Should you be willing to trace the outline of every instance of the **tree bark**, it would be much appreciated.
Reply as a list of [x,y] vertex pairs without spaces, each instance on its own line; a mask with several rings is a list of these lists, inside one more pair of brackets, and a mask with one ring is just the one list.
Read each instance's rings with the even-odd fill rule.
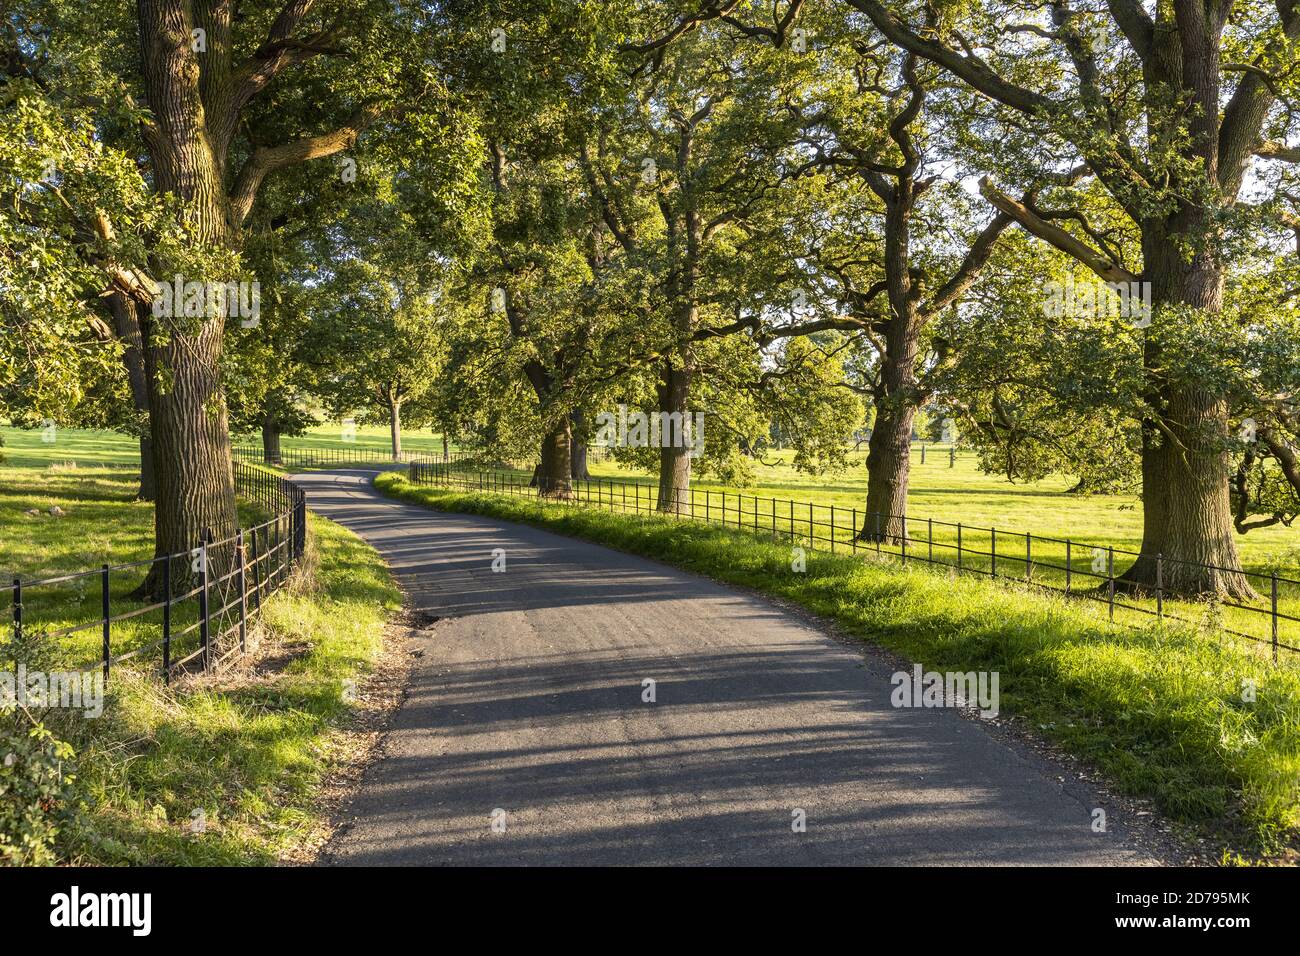
[[127,373],[133,404],[137,412],[144,416],[143,431],[139,438],[141,475],[137,499],[153,502],[156,498],[156,487],[149,417],[149,391],[142,336],[139,318],[139,304],[132,298],[120,292],[109,296],[109,306],[113,317],[116,335],[124,342],[123,360]]
[[144,501],[157,502],[157,483],[155,475],[155,468],[151,436],[142,434],[139,439],[139,447],[141,470],[140,485],[138,491],[137,498]]
[[585,414],[580,410],[575,410],[570,414],[571,430],[571,478],[575,480],[589,480],[590,476],[587,463],[587,446],[584,440],[580,437],[585,426]]
[[[1158,582],[1166,591],[1191,595],[1212,593],[1236,599],[1257,598],[1241,566],[1231,508],[1228,405],[1224,397],[1205,388],[1164,381],[1160,373],[1162,361],[1158,346],[1149,338],[1143,357],[1149,385],[1146,399],[1152,411],[1142,423],[1143,533],[1140,556],[1119,580],[1137,590],[1154,590]],[[1145,274],[1151,282],[1153,318],[1157,322],[1170,307],[1181,305],[1212,312],[1222,309],[1223,270],[1212,253],[1200,253],[1187,263],[1179,254],[1176,238],[1156,233],[1144,238]],[[1157,557],[1162,565],[1157,582]]]
[[[155,514],[155,555],[160,556],[190,551],[207,531],[219,540],[233,535],[237,523],[226,406],[219,375],[225,317],[219,314],[200,318],[197,328],[172,316],[165,336],[152,336],[152,323],[141,316],[151,412],[152,449],[157,487]],[[205,122],[205,107],[200,89],[201,65],[191,46],[194,23],[190,4],[175,0],[138,0],[142,77],[153,121],[146,134],[155,186],[160,193],[172,193],[185,203],[188,224],[195,242],[238,248],[238,232],[224,188],[223,156],[215,150]],[[155,562],[139,593],[157,595],[161,589],[161,565]],[[213,280],[225,277],[194,276],[187,279]]]
[[[218,385],[217,357],[220,351],[220,323],[209,322],[199,334],[163,347],[148,348],[153,457],[157,486],[157,503],[155,509],[155,556],[187,554],[206,537],[217,542],[233,536],[236,525],[233,478],[226,407]],[[137,594],[161,597],[161,562],[155,562]],[[209,551],[209,575],[220,576],[228,565],[231,548],[225,546]],[[166,386],[154,363],[164,363],[171,373]]]
[[561,424],[552,429],[543,440],[541,448],[541,461],[535,474],[535,478],[540,495],[544,497],[566,499],[572,496],[571,471],[571,436],[569,419],[565,417]]
[[[679,513],[683,506],[689,506],[689,492],[691,472],[690,444],[675,445],[669,441],[670,435],[660,433],[661,444],[657,510],[668,513]],[[670,364],[665,370],[663,379],[657,386],[659,412],[667,414],[679,414],[684,429],[689,427],[688,401],[692,376],[688,367]]]
[[389,401],[390,421],[390,437],[393,461],[401,461],[402,457],[401,434],[401,401]]
[[274,416],[269,413],[263,417],[262,426],[263,457],[266,463],[278,465],[282,464],[281,431],[279,423]]
[[898,543],[904,533],[909,491],[911,436],[916,407],[910,399],[894,402],[883,399],[876,402],[876,424],[871,434],[867,459],[868,479],[866,510],[858,539],[886,543]]

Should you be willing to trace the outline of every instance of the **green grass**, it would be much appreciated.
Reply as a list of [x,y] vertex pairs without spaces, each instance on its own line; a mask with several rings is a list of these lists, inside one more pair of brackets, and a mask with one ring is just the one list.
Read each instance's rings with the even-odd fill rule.
[[[330,449],[364,451],[376,451],[385,455],[391,453],[391,437],[387,426],[355,426],[355,433],[350,439],[344,437],[343,429],[337,424],[327,423],[308,429],[302,436],[283,436],[281,440],[282,451],[313,449]],[[403,451],[442,455],[441,436],[427,431],[414,432],[404,431],[401,437]],[[261,448],[261,434],[254,434],[234,439],[240,444]]]
[[[1004,476],[982,473],[973,452],[959,451],[952,469],[946,447],[928,446],[924,465],[921,461],[921,443],[913,443],[908,512],[915,526],[930,518],[937,522],[998,529],[1010,536],[1016,532],[1064,538],[1105,547],[1138,551],[1142,535],[1141,501],[1133,495],[1069,495],[1075,480],[1067,476],[1053,476],[1037,482],[1010,482]],[[857,464],[844,474],[813,476],[794,470],[789,452],[777,452],[767,457],[773,464],[755,466],[755,484],[742,488],[696,476],[691,483],[696,489],[786,499],[844,510],[862,509],[866,498],[865,448],[852,457]],[[1252,568],[1279,566],[1300,571],[1300,531],[1279,526],[1253,531],[1237,538],[1243,561]],[[646,474],[622,468],[610,460],[591,465],[592,475],[650,480]],[[936,529],[936,541],[956,538],[950,530]],[[973,545],[988,550],[986,534]],[[1015,555],[1015,542],[1008,541],[1008,549]]]
[[[102,586],[99,574],[89,574],[53,584],[32,584],[39,580],[138,561],[153,555],[153,506],[135,499],[139,477],[133,467],[55,464],[44,468],[4,468],[0,492],[0,582],[9,583],[18,576],[24,581],[24,629],[34,637],[83,624],[101,616]],[[162,610],[156,609],[113,624],[110,637],[113,656],[161,640]],[[50,642],[49,661],[68,666],[83,666],[101,656],[101,632],[95,627]],[[110,614],[119,615],[142,606],[130,596],[148,570],[144,566],[109,574]],[[196,598],[175,603],[171,609],[173,632],[180,632],[197,619]],[[173,642],[173,661],[198,648],[198,634],[192,633]],[[247,529],[261,524],[268,516],[241,501],[241,521]],[[10,614],[9,599],[5,596],[0,613]],[[270,573],[265,558],[258,563],[262,574]],[[52,505],[63,509],[63,516],[50,515]],[[258,542],[264,553],[266,536],[262,533]],[[159,652],[150,659],[160,666]]]
[[[416,486],[399,473],[388,473],[375,481],[383,493],[434,508],[483,514],[527,523],[602,543],[786,599],[835,621],[851,634],[900,653],[935,670],[994,670],[1000,672],[1002,712],[1022,718],[1072,753],[1093,763],[1123,792],[1152,799],[1165,814],[1239,850],[1277,855],[1293,851],[1300,839],[1300,668],[1291,660],[1275,667],[1235,641],[1184,627],[1129,629],[1112,626],[1079,606],[1032,589],[897,565],[895,561],[810,552],[805,573],[791,571],[791,547],[743,532],[655,516],[622,515],[572,505]],[[1256,703],[1242,701],[1242,681],[1255,681]]]
[[[139,463],[138,444],[124,435],[112,431],[56,428],[52,433],[37,429],[23,429],[0,425],[0,436],[5,440],[0,452],[6,459],[0,467],[45,468],[52,464],[73,463],[80,465],[118,465],[138,471]],[[324,424],[310,429],[301,436],[283,436],[281,442],[283,450],[328,448],[377,451],[386,455],[392,448],[387,426],[357,426],[352,440],[345,440],[340,425]],[[428,431],[406,432],[402,434],[403,451],[442,454],[441,436]],[[262,448],[260,434],[232,437],[234,443]]]
[[[282,664],[253,679],[240,671],[166,688],[157,675],[157,654],[114,668],[104,715],[92,721],[67,711],[46,711],[47,724],[76,748],[76,787],[86,806],[78,821],[64,830],[57,848],[62,859],[79,864],[267,864],[316,841],[325,823],[319,796],[324,773],[356,744],[347,727],[355,705],[343,701],[343,680],[364,678],[381,651],[384,624],[400,605],[400,595],[379,555],[348,530],[311,515],[305,571],[267,601],[253,637]],[[60,432],[53,451],[37,439],[26,446],[6,433],[7,462],[0,466],[0,573],[29,579],[148,558],[152,550],[152,507],[134,500],[137,477],[134,449],[127,439]],[[29,588],[24,597],[29,636],[97,617],[100,599],[97,577],[46,588]],[[42,649],[44,661],[79,664],[97,657],[99,633],[93,629]],[[157,638],[156,613],[113,624],[113,653]],[[129,596],[141,575],[125,573],[112,578],[111,607],[116,614],[138,606]],[[191,814],[202,809],[208,825],[203,835],[190,834]],[[178,607],[174,623],[183,627],[193,609]],[[247,506],[241,508],[246,525],[259,517]],[[48,515],[51,504],[65,509],[63,518]],[[179,643],[176,656],[193,648]]]
[[[1059,477],[1024,485],[979,472],[973,454],[959,451],[950,469],[947,448],[930,447],[923,465],[919,443],[914,448],[908,531],[910,556],[956,565],[960,541],[962,567],[1015,580],[1030,576],[1038,584],[1092,594],[1098,601],[1107,599],[1106,574],[1112,548],[1114,573],[1122,575],[1141,545],[1141,502],[1127,495],[1069,495],[1070,480]],[[682,501],[682,513],[694,512],[695,518],[742,525],[789,537],[808,536],[810,519],[817,537],[847,551],[859,547],[854,531],[870,523],[862,509],[866,496],[866,470],[820,480],[798,472],[787,462],[791,454],[781,451],[756,468],[757,485],[741,488],[695,477]],[[1164,601],[1164,614],[1195,624],[1208,619],[1264,643],[1271,641],[1271,574],[1278,575],[1279,642],[1300,647],[1300,534],[1280,525],[1237,538],[1243,564],[1257,597],[1241,602]],[[655,479],[606,460],[591,466],[592,481],[575,485],[576,496],[620,510],[653,509],[657,486]],[[1156,595],[1120,595],[1117,615],[1135,622],[1158,613]],[[532,471],[518,467],[493,469],[498,481],[505,474],[517,485],[526,485]],[[898,544],[868,547],[901,557]],[[1099,559],[1103,573],[1093,570]]]
[[[307,564],[315,573],[277,593],[265,606],[263,650],[296,649],[283,668],[249,681],[235,676],[210,688],[171,691],[152,676],[119,674],[114,676],[104,718],[70,723],[66,736],[78,751],[78,785],[89,806],[83,823],[67,832],[62,854],[72,863],[192,865],[265,865],[317,840],[325,822],[318,798],[324,774],[353,745],[346,729],[353,705],[344,700],[343,680],[362,678],[380,653],[384,624],[400,603],[400,595],[378,553],[339,525],[311,516]],[[202,836],[189,833],[194,811],[202,809],[208,826]]]
[[109,431],[76,429],[56,429],[48,431],[0,426],[0,436],[4,441],[0,454],[5,459],[0,464],[0,473],[11,468],[46,468],[52,465],[86,465],[129,468],[138,472],[139,464],[139,448],[138,443],[121,434]]

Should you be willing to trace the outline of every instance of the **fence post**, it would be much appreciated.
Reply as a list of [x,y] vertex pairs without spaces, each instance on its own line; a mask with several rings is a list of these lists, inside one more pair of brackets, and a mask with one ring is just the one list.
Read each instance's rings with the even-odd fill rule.
[[1070,539],[1066,539],[1066,552],[1065,567],[1066,575],[1065,594],[1070,595],[1072,576],[1072,566],[1071,543]]
[[1026,541],[1026,582],[1032,582],[1032,535],[1027,531],[1025,535]]
[[171,555],[163,557],[163,588],[164,592],[163,613],[163,675],[165,684],[169,685],[170,679],[171,623],[171,604],[172,598],[171,575]]
[[815,549],[814,511],[814,507],[812,502],[809,502],[809,535],[810,549]]
[[900,539],[901,547],[901,557],[904,568],[907,562],[907,547],[908,535],[906,514],[900,516],[901,528],[901,535]]
[[297,521],[295,540],[295,560],[300,560],[305,552],[306,530],[306,499],[305,494],[298,494],[296,498],[294,509]]
[[858,526],[857,519],[857,510],[855,506],[852,510],[851,543],[851,549],[854,554],[856,554],[856,547]]
[[955,465],[955,446],[950,448],[950,462],[949,467],[954,469]]
[[106,684],[109,678],[111,654],[110,647],[110,573],[108,564],[102,564],[101,576],[102,616],[103,620],[102,627],[103,674]]
[[830,522],[831,528],[830,532],[831,544],[831,553],[835,554],[835,533],[836,529],[835,524],[835,509],[834,505],[830,505]]
[[208,566],[207,535],[206,530],[199,545],[200,555],[200,562],[201,584],[199,595],[200,631],[200,639],[205,672],[209,668],[210,660],[209,637],[208,590]]
[[1278,662],[1279,645],[1278,638],[1278,583],[1277,572],[1273,571],[1271,575],[1271,630],[1273,657],[1274,663]]
[[1158,552],[1156,562],[1156,590],[1158,621],[1163,622],[1163,554]]
[[927,533],[928,551],[928,559],[929,563],[933,563],[933,518],[927,518],[928,529]]
[[244,533],[242,529],[237,529],[236,543],[239,565],[238,576],[239,598],[239,633],[241,654],[246,653],[246,624],[247,618],[246,595],[246,573],[245,560]]
[[996,551],[996,527],[990,529],[991,533],[991,549],[990,553],[991,559],[991,577],[996,579],[996,562],[997,558]]
[[957,567],[959,571],[963,569],[962,544],[962,524],[958,521],[957,528]]
[[258,552],[258,528],[253,528],[252,545],[252,563],[254,582],[254,605],[255,611],[260,611],[261,595],[261,587],[260,558]]
[[19,577],[15,577],[13,581],[13,605],[12,609],[14,642],[14,660],[15,672],[17,668],[19,648],[22,637],[22,599],[21,582]]
[[922,443],[921,450],[921,464],[924,465],[926,461],[926,445]]
[[1108,546],[1108,580],[1109,602],[1109,617],[1112,622],[1114,618],[1114,609],[1115,587],[1113,560],[1113,546]]

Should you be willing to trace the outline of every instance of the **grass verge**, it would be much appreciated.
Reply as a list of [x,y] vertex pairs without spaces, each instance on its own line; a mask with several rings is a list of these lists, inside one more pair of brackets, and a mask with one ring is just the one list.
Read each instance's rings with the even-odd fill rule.
[[397,472],[379,475],[375,486],[391,497],[443,510],[480,514],[525,523],[597,542],[788,600],[835,622],[848,633],[897,652],[935,671],[999,671],[1002,712],[1022,719],[1069,752],[1092,763],[1125,794],[1151,799],[1164,814],[1223,844],[1227,857],[1240,853],[1277,857],[1292,854],[1300,843],[1300,668],[1293,661],[1274,666],[1249,647],[1191,627],[1118,628],[1065,600],[1028,589],[848,557],[810,551],[804,573],[792,572],[792,547],[728,529],[651,516],[632,516],[519,498],[460,492],[415,485]]
[[[59,833],[53,849],[60,863],[120,865],[263,865],[294,857],[318,843],[328,824],[320,796],[329,768],[352,758],[357,737],[348,730],[357,705],[345,699],[345,681],[362,681],[382,653],[384,628],[402,599],[379,554],[342,526],[310,515],[307,556],[292,582],[267,601],[253,635],[261,648],[256,666],[164,686],[152,668],[146,673],[123,666],[114,669],[102,717],[87,719],[76,711],[49,709],[41,715],[55,736],[73,745],[74,798],[82,807]],[[71,474],[11,468],[11,485],[0,499],[0,528],[7,569],[30,575],[136,558],[151,545],[151,508],[131,500],[133,474],[110,467]],[[29,517],[27,507],[63,506],[65,518]],[[55,616],[76,615],[81,602],[67,594]]]
[[[65,736],[78,752],[78,786],[88,805],[82,820],[66,832],[61,855],[73,863],[180,865],[266,865],[317,841],[327,822],[317,799],[327,769],[348,754],[346,727],[353,705],[345,700],[344,681],[364,677],[381,652],[384,624],[400,605],[400,595],[378,553],[344,528],[314,516],[310,520],[309,553],[297,580],[266,603],[262,623],[261,654],[283,659],[249,674],[235,672],[213,683],[170,691],[149,675],[114,681],[103,718],[80,722],[80,732]],[[193,834],[192,821],[202,813],[203,833]]]

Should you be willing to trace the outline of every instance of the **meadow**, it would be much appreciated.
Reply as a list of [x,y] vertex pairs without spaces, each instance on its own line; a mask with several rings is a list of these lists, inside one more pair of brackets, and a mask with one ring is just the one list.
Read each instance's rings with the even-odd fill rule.
[[[983,473],[974,454],[959,449],[951,468],[947,446],[916,442],[913,447],[909,512],[914,524],[930,519],[949,524],[960,522],[972,528],[995,528],[1011,537],[1026,532],[1045,537],[1068,538],[1093,546],[1135,551],[1141,542],[1141,501],[1133,495],[1070,495],[1074,480],[1068,476],[1053,476],[1034,482],[1012,482],[1002,475]],[[697,475],[691,484],[699,491],[788,500],[844,510],[861,509],[866,496],[865,446],[851,456],[853,465],[845,472],[811,475],[794,469],[790,452],[776,451],[754,465],[754,484],[740,487]],[[136,447],[129,439],[111,432],[59,429],[53,442],[44,442],[40,431],[0,426],[8,467],[46,467],[68,461],[82,465],[139,467]],[[1263,572],[1271,568],[1300,571],[1300,529],[1275,525],[1237,538],[1242,558],[1249,568]],[[355,449],[386,453],[390,447],[388,431],[385,426],[358,426],[350,438],[337,423],[312,427],[302,436],[282,438],[282,449]],[[654,476],[593,455],[590,467],[593,477],[652,482]],[[441,436],[427,431],[403,433],[403,450],[437,456],[442,452]],[[240,446],[261,446],[256,435],[235,439]]]
[[[1108,576],[1121,574],[1141,545],[1141,501],[1134,495],[1070,493],[1075,480],[1063,474],[1028,483],[982,471],[973,452],[920,441],[913,446],[907,546],[910,558],[962,565],[963,569],[1080,592],[1109,607]],[[855,543],[853,529],[870,521],[862,512],[867,486],[864,445],[844,472],[814,475],[794,469],[790,451],[773,452],[753,464],[754,483],[741,487],[698,475],[692,481],[692,502],[697,518],[708,512],[710,521],[751,527],[790,540],[809,538],[809,505],[813,513],[812,533],[820,546],[856,550],[863,547],[900,557],[901,546]],[[1273,638],[1273,579],[1277,575],[1278,642],[1300,648],[1300,611],[1300,530],[1277,525],[1238,536],[1238,548],[1258,598],[1244,602],[1176,602],[1151,594],[1118,594],[1116,604],[1121,617],[1133,620],[1162,613],[1210,628],[1223,627],[1271,646]],[[111,432],[59,429],[50,443],[40,431],[1,428],[9,468],[47,469],[40,482],[10,482],[27,488],[26,498],[2,492],[0,507],[49,508],[41,493],[66,494],[69,475],[88,493],[86,507],[93,507],[97,487],[131,480],[138,459],[133,442]],[[0,574],[31,577],[99,566],[107,546],[98,522],[84,538],[38,532],[29,537],[30,553],[15,553],[0,543]],[[391,447],[387,427],[323,424],[282,442],[283,451],[321,449],[386,454]],[[645,508],[653,497],[654,475],[622,466],[595,449],[589,465],[594,482],[579,486],[578,495],[601,499],[636,493]],[[441,436],[429,431],[404,433],[403,449],[437,458],[442,453]],[[528,467],[491,469],[526,484]],[[639,484],[638,493],[601,486],[606,480]],[[240,446],[261,448],[256,435],[235,439]],[[146,540],[133,542],[140,555],[148,552]]]

